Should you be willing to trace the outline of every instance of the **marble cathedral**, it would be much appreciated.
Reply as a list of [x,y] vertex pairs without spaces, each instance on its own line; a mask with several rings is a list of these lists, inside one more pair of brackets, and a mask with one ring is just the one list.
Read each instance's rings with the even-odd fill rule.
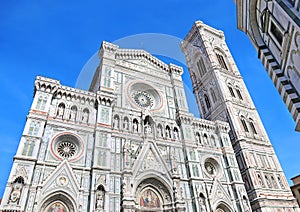
[[111,43],[103,42],[99,52],[100,63],[96,71],[89,91],[81,90],[65,86],[56,80],[38,76],[35,82],[34,98],[14,161],[0,208],[3,211],[81,212],[150,211],[216,211],[220,212],[247,211],[298,211],[297,206],[276,156],[253,103],[225,42],[224,33],[197,21],[182,43],[181,48],[185,55],[199,109],[202,119],[194,117],[188,110],[182,79],[183,68],[173,64],[166,64],[145,51],[136,49],[123,49]]

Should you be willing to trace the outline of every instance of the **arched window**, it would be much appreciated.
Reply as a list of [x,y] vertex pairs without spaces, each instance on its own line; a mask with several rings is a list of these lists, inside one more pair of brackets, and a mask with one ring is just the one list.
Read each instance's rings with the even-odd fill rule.
[[240,100],[243,100],[243,98],[239,89],[237,87],[236,89],[236,93],[237,93]]
[[219,63],[221,67],[222,68],[228,70],[228,67],[227,66],[224,58],[223,55],[222,55],[218,53],[216,53],[217,58]]
[[214,103],[217,102],[217,99],[214,91],[213,88],[210,88],[210,92],[212,99]]
[[35,145],[33,141],[25,141],[22,153],[22,155],[27,156],[32,156],[33,151],[34,147],[34,145]]
[[241,117],[241,122],[245,131],[245,132],[249,132],[246,122],[244,118],[245,117]]
[[254,123],[252,119],[250,119],[249,122],[251,129],[253,133],[253,134],[257,134],[257,133]]
[[232,87],[230,86],[228,86],[228,88],[232,97],[235,97],[235,94]]
[[201,144],[201,137],[198,131],[196,134],[196,137],[197,143]]
[[201,56],[197,63],[197,66],[201,77],[206,73],[206,69],[202,58]]
[[37,136],[39,131],[40,125],[40,123],[38,122],[32,121],[30,124],[28,134],[31,135]]
[[46,103],[47,101],[47,97],[39,96],[36,106],[36,109],[40,110],[44,110],[45,108]]
[[208,110],[209,108],[210,110],[211,106],[210,101],[208,96],[205,94],[204,95],[204,99]]
[[102,77],[103,77],[103,86],[108,87],[112,86],[111,85],[111,69],[108,67],[107,66],[104,70]]

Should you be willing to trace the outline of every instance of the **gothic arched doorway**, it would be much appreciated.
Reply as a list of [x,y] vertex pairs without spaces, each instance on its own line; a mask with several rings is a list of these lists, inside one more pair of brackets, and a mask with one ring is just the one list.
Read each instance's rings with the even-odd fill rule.
[[72,212],[76,211],[74,205],[74,203],[65,195],[61,193],[57,193],[49,197],[42,205],[42,206],[39,211],[52,212]]
[[218,205],[216,209],[216,212],[232,212],[232,211],[228,206],[223,203],[222,203]]
[[172,198],[169,191],[165,185],[161,182],[158,180],[154,178],[149,178],[144,180],[138,185],[138,186],[136,190],[136,200],[135,198],[136,206],[136,211],[142,211],[146,212],[151,211],[161,211],[159,212],[166,211],[172,211]]

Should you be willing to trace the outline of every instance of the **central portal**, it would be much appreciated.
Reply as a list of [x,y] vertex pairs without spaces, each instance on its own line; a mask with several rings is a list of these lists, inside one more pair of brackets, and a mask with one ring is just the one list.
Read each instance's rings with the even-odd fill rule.
[[137,198],[135,199],[136,205],[136,210],[145,212],[146,211],[172,211],[172,197],[171,197],[169,189],[160,181],[154,178],[149,178],[141,182],[137,188],[135,197]]

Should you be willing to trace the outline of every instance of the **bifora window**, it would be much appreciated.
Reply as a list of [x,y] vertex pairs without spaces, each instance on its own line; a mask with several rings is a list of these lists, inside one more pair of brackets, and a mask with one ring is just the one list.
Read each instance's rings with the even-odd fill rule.
[[275,25],[275,23],[271,21],[270,31],[276,40],[280,45],[282,45],[283,39],[283,34],[277,25]]

